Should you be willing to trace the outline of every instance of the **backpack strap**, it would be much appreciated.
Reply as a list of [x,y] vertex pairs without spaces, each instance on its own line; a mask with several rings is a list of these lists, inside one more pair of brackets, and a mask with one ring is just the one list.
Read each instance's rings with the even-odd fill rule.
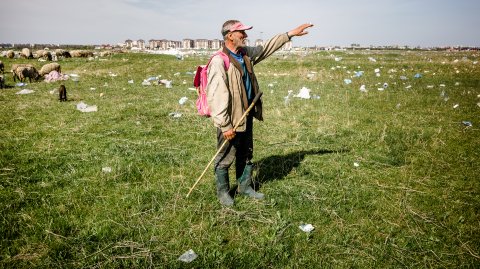
[[221,56],[224,62],[224,66],[226,71],[228,70],[230,64],[230,60],[228,56],[229,55],[227,55],[222,51],[217,51],[217,52],[213,54],[213,55],[210,59],[207,65],[208,66],[213,58],[214,56],[219,55]]

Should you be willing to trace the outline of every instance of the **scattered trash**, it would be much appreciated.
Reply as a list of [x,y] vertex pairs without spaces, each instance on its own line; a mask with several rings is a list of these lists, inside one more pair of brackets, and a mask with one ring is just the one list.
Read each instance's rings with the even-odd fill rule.
[[307,74],[307,76],[308,79],[312,79],[316,76],[315,75],[314,73],[311,73]]
[[369,59],[369,61],[373,62],[377,62],[375,58],[371,57],[367,58]]
[[28,85],[27,84],[20,82],[18,83],[16,83],[15,86],[20,87]]
[[306,99],[310,99],[311,98],[310,96],[310,92],[311,90],[305,87],[302,87],[299,92],[300,93],[294,96],[295,97]]
[[462,121],[462,124],[467,127],[472,127],[472,123],[469,121]]
[[142,83],[143,86],[151,86],[152,85],[150,81],[146,80],[145,79]]
[[303,224],[298,227],[304,232],[308,233],[314,230],[314,226],[311,224]]
[[128,82],[129,84],[133,84],[134,82],[134,80],[129,80]]
[[416,79],[421,78],[422,78],[422,75],[419,73],[418,73],[414,75],[414,78],[418,78]]
[[378,91],[384,91],[386,89],[384,88],[377,88]]
[[90,106],[82,102],[81,102],[76,105],[77,110],[78,110],[82,112],[97,112],[97,106],[95,105]]
[[405,76],[400,76],[400,79],[403,80],[407,80],[407,77]]
[[186,97],[182,97],[181,99],[180,97],[179,103],[180,105],[184,105],[188,100],[188,98]]
[[197,91],[197,89],[195,88],[188,88],[188,90],[193,91]]
[[318,100],[319,98],[320,100],[320,96],[319,95],[315,95],[315,93],[312,97],[312,99]]
[[359,77],[363,76],[364,72],[365,71],[354,71],[354,77]]
[[169,116],[175,118],[180,118],[182,115],[182,113],[176,112],[173,112],[169,113]]
[[189,249],[189,250],[182,254],[178,259],[180,261],[184,262],[189,263],[196,259],[199,256],[191,249]]
[[350,79],[344,79],[344,83],[347,84],[347,85],[352,83],[352,80]]
[[361,165],[357,162],[354,162],[354,167],[359,167]]
[[435,87],[432,85],[427,85],[427,89],[433,89]]
[[362,92],[367,92],[366,87],[365,85],[361,85],[360,90]]
[[288,105],[291,100],[293,96],[293,90],[288,90],[288,95],[284,97],[285,101],[285,105]]
[[172,88],[172,81],[167,80],[163,79],[158,81],[160,82],[158,83],[165,85],[167,89],[168,88]]
[[388,86],[388,83],[385,82],[383,85],[383,87],[385,90]]
[[404,88],[409,89],[413,86],[409,85]]
[[373,71],[376,73],[380,73],[380,69],[378,68],[377,68]]
[[22,90],[16,93],[18,95],[29,94],[34,92],[33,90],[25,89]]
[[452,107],[455,109],[459,107],[459,104],[456,104]]
[[446,87],[446,85],[445,84],[441,84],[438,86],[442,87]]
[[118,75],[110,72],[109,75],[112,77],[117,77]]
[[402,106],[401,105],[399,102],[396,106],[397,110],[398,109]]
[[267,85],[269,86],[267,87],[271,87],[275,86],[271,83]]
[[180,72],[176,72],[175,74],[174,72],[174,76],[180,76]]
[[103,173],[111,173],[112,172],[112,168],[110,167],[103,167],[102,170]]
[[335,61],[338,62],[342,60],[344,58],[340,57],[335,57]]
[[55,82],[61,80],[68,80],[69,78],[69,76],[61,74],[55,70],[54,70],[45,76],[45,80],[44,81],[49,83],[50,82]]

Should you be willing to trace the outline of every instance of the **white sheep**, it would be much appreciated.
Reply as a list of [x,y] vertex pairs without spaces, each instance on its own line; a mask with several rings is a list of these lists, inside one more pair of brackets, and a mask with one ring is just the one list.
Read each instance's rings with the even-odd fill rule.
[[56,72],[61,73],[61,68],[60,64],[53,62],[55,63],[49,63],[42,66],[39,72],[40,77],[41,76],[44,76],[48,74],[53,71],[58,71]]

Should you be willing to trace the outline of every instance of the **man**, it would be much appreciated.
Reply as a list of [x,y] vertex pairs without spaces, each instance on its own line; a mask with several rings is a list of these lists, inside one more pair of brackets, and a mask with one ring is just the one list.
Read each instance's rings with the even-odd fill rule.
[[248,36],[245,31],[253,28],[246,26],[237,20],[228,20],[223,24],[221,32],[224,39],[223,51],[230,59],[229,69],[225,71],[224,60],[220,55],[215,55],[209,65],[208,74],[207,99],[212,119],[217,130],[217,147],[221,147],[225,140],[229,141],[215,159],[214,171],[216,180],[217,196],[221,204],[225,206],[232,206],[234,202],[233,198],[228,194],[230,188],[228,170],[235,160],[236,175],[238,186],[238,193],[257,199],[263,199],[264,195],[254,190],[251,186],[251,180],[253,165],[251,161],[253,157],[253,116],[258,120],[263,120],[261,99],[255,103],[254,107],[244,121],[240,123],[235,132],[234,127],[252,102],[254,98],[259,91],[259,87],[254,73],[253,66],[259,63],[280,48],[294,36],[302,36],[308,33],[304,30],[314,25],[310,24],[303,24],[292,30],[275,36],[260,46],[252,47],[244,45]]

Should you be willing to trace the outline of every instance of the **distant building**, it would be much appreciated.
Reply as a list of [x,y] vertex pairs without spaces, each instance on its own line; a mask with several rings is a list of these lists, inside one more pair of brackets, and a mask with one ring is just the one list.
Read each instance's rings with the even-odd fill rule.
[[193,48],[198,49],[209,49],[209,40],[205,39],[196,39],[195,42],[195,47]]
[[182,48],[185,49],[194,49],[195,47],[195,41],[192,39],[183,39],[182,44]]

